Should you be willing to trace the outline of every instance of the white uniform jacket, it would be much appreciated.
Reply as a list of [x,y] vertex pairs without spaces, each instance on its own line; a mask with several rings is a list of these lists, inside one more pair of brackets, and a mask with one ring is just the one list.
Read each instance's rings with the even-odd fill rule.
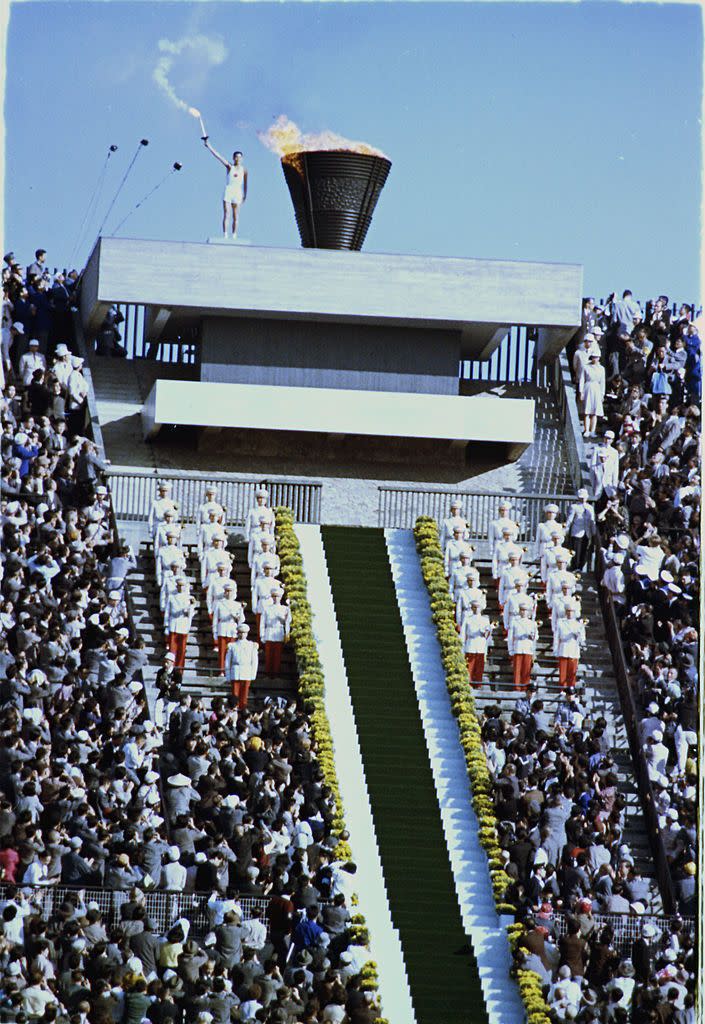
[[461,516],[452,516],[443,520],[439,538],[443,551],[449,541],[453,539],[455,528],[460,528],[461,532],[461,539],[467,540],[469,536],[469,532],[465,518]]
[[160,587],[163,580],[164,574],[170,570],[172,563],[176,562],[182,572],[185,568],[185,557],[181,548],[176,545],[163,545],[156,554],[156,571],[157,581]]
[[261,614],[266,603],[270,598],[272,589],[281,585],[280,581],[273,577],[262,576],[257,579],[255,586],[252,592],[252,607],[255,614]]
[[[527,595],[525,591],[520,591],[512,590],[508,595],[504,604],[503,615],[504,626],[508,634],[512,620],[519,616],[519,605],[527,599]],[[532,609],[528,611],[527,617],[535,618],[536,612],[536,603],[535,599],[531,598],[532,602]]]
[[510,656],[521,654],[528,654],[535,657],[536,642],[538,631],[536,622],[532,619],[517,617],[512,620],[507,641]]
[[216,515],[216,521],[223,527],[225,516],[225,512],[223,506],[216,501],[204,501],[197,510],[196,514],[195,523],[197,530],[202,526],[210,522],[209,516],[210,511],[214,511]]
[[547,606],[552,609],[553,601],[557,595],[561,593],[563,582],[567,582],[570,590],[574,591],[577,585],[577,580],[574,574],[567,570],[554,569],[549,575],[547,583],[546,594],[546,598]]
[[256,678],[258,668],[259,648],[256,642],[245,639],[239,639],[228,645],[226,653],[224,666],[226,679],[230,681],[237,680],[246,680],[251,681]]
[[539,523],[536,536],[536,541],[539,557],[542,557],[545,549],[552,545],[552,534],[555,530],[559,531],[559,543],[563,545],[565,534],[565,527],[554,519]]
[[512,540],[506,541],[501,540],[494,546],[492,561],[492,574],[494,579],[500,579],[503,571],[509,564],[509,556],[513,553],[517,553],[520,565],[524,554],[522,548]]
[[561,618],[554,634],[553,651],[555,655],[562,658],[579,659],[581,647],[586,643],[585,628],[582,622],[576,619]]
[[454,570],[460,563],[460,559],[461,553],[469,554],[472,559],[473,549],[468,542],[462,539],[457,540],[451,539],[445,547],[444,558],[445,575],[450,578]]
[[510,593],[514,591],[514,585],[517,577],[525,577],[527,572],[519,565],[513,567],[509,563],[503,570],[500,579],[498,594],[499,604],[504,605]]
[[288,639],[291,623],[291,612],[288,605],[271,603],[265,605],[261,613],[260,626],[260,639],[264,642],[280,642]]
[[556,569],[556,563],[557,557],[560,553],[566,557],[566,567],[572,558],[572,552],[561,545],[556,546],[552,544],[545,548],[541,560],[541,576],[543,583],[547,582],[550,573]]
[[163,521],[165,512],[167,508],[173,511],[176,517],[178,514],[178,506],[169,496],[153,499],[149,512],[148,523],[150,535],[154,537],[158,524]]
[[260,527],[260,520],[262,516],[266,516],[266,523],[268,531],[274,534],[275,522],[275,517],[273,509],[263,504],[251,507],[247,514],[245,522],[245,530],[246,536],[249,540],[253,532]]
[[562,591],[554,595],[551,608],[551,622],[554,638],[557,630],[559,621],[565,617],[565,612],[566,604],[571,603],[575,608],[575,620],[580,617],[581,609],[580,601],[571,595],[564,596]]
[[469,614],[471,614],[471,603],[474,599],[479,601],[479,610],[484,611],[486,604],[486,597],[484,591],[477,587],[469,587],[467,586],[459,590],[456,605],[456,622],[462,625],[463,619]]
[[571,506],[566,525],[566,531],[570,537],[579,538],[585,537],[592,538],[595,532],[595,512],[590,504],[576,503]]
[[237,595],[237,587],[235,581],[226,574],[220,576],[217,572],[210,577],[210,582],[207,591],[206,598],[207,608],[210,615],[213,616],[215,603],[224,596],[224,589],[226,584],[230,584],[232,588],[231,598],[235,599]]
[[165,633],[188,634],[190,629],[195,607],[191,597],[187,592],[170,595],[165,609]]
[[198,527],[197,542],[197,547],[199,559],[203,557],[204,553],[211,548],[213,539],[216,536],[222,537],[227,536],[223,528],[222,524],[216,521],[212,522],[207,520]]
[[245,621],[244,611],[241,603],[234,599],[222,597],[214,604],[213,619],[213,637],[237,637],[237,627]]
[[253,589],[258,578],[264,575],[264,571],[263,566],[265,561],[269,561],[274,566],[273,575],[278,577],[280,569],[280,560],[278,555],[270,550],[266,553],[261,550],[254,555],[251,568],[251,589]]
[[481,614],[470,614],[465,617],[463,624],[461,637],[465,653],[475,653],[486,654],[488,646],[491,642],[491,628],[489,616]]
[[230,574],[232,567],[232,556],[223,548],[210,547],[204,554],[201,560],[201,582],[204,589],[209,586],[211,578],[217,574],[217,564],[222,561],[227,567],[227,573]]
[[253,561],[254,555],[261,550],[260,542],[263,536],[269,536],[275,544],[274,528],[270,528],[261,529],[258,527],[252,530],[249,536],[247,556],[249,566],[251,567]]
[[602,583],[611,594],[615,603],[620,604],[624,604],[626,599],[624,595],[625,591],[625,580],[621,565],[615,564],[608,568],[603,575]]
[[489,539],[493,555],[496,545],[502,541],[503,532],[504,528],[509,528],[510,532],[510,540],[516,541],[519,535],[519,525],[509,517],[499,517],[490,523],[489,530]]
[[180,523],[173,521],[168,524],[163,519],[158,525],[154,535],[153,543],[154,553],[156,558],[160,549],[168,544],[167,532],[172,532],[176,534],[176,542],[174,546],[181,547],[182,539],[182,528]]

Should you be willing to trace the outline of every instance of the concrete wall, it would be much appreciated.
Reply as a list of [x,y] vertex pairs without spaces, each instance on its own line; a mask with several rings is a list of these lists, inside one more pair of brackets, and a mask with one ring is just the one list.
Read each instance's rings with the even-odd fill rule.
[[460,333],[456,331],[430,330],[421,332],[396,327],[291,321],[247,318],[205,318],[202,325],[201,380],[211,382],[302,386],[457,395],[460,351]]

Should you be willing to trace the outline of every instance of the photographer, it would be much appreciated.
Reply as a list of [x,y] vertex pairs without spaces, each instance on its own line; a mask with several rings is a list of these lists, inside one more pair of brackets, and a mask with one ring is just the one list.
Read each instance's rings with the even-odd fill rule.
[[96,354],[125,358],[128,352],[120,343],[122,337],[118,329],[117,325],[124,322],[124,316],[116,307],[110,307],[98,331],[96,338]]

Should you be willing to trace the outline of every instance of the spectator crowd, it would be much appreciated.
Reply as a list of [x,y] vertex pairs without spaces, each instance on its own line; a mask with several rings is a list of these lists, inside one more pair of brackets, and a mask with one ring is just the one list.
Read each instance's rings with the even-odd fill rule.
[[[137,563],[130,548],[117,537],[104,475],[108,466],[88,436],[84,364],[70,347],[71,280],[45,276],[46,255],[41,249],[26,273],[8,253],[3,274],[2,397],[2,551],[0,567],[0,1021],[56,1021],[80,1024],[243,1021],[370,1024],[377,1013],[363,969],[370,957],[365,929],[354,917],[355,865],[335,852],[346,836],[333,828],[337,805],[323,778],[307,717],[298,699],[271,698],[254,706],[233,673],[233,695],[208,702],[181,692],[179,630],[166,628],[169,649],[157,679],[159,700],[151,718],[141,672],[148,659],[128,613],[124,582]],[[258,624],[268,666],[276,670],[280,632],[288,634],[288,621],[270,576],[278,564],[264,494],[249,525],[254,593],[261,597]],[[214,641],[225,635],[223,668],[241,630],[224,627],[229,569],[218,553],[221,512],[204,507],[199,536],[202,570],[199,595],[213,611]],[[178,534],[169,537],[168,493],[151,520],[167,625],[173,625],[180,573]],[[117,920],[101,910],[100,891],[127,892]],[[146,894],[160,892],[165,901],[159,922],[149,915]]]

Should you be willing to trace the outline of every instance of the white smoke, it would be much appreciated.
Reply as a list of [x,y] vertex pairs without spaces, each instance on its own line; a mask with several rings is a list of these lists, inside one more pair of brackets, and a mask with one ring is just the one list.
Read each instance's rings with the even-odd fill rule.
[[199,116],[193,113],[195,109],[177,95],[170,81],[170,73],[177,58],[187,51],[202,62],[203,69],[222,64],[229,53],[222,40],[201,35],[197,35],[174,41],[164,38],[159,40],[158,47],[162,54],[153,72],[153,79],[159,87],[179,109],[189,112],[193,116]]

